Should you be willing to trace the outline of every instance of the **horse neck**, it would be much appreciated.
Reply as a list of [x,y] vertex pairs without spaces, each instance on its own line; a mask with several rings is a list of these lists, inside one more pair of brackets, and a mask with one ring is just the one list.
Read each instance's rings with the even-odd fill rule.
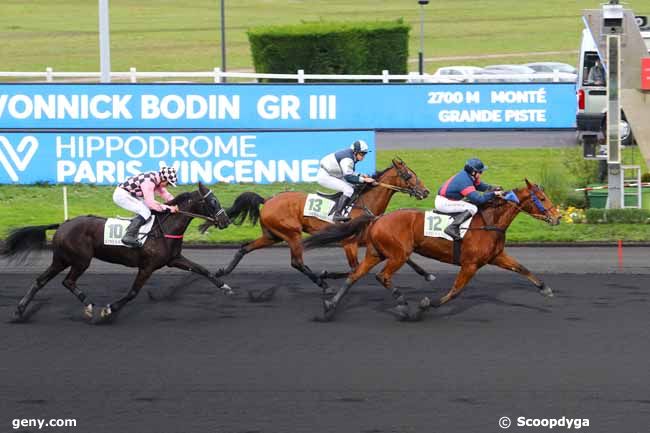
[[[170,214],[163,222],[167,222],[167,226],[163,224],[164,231],[168,234],[183,234],[187,229],[189,225],[193,219],[193,217],[183,214]],[[186,208],[184,203],[178,205],[180,210],[186,211],[188,212],[197,213],[193,206]]]
[[[367,207],[373,214],[378,215],[384,213],[392,197],[397,191],[379,186],[377,186],[369,189],[360,196],[359,203]],[[378,179],[379,182],[390,184],[387,180],[390,176],[385,175]]]
[[486,224],[495,226],[505,231],[511,224],[520,211],[520,208],[505,201],[502,205],[488,209],[492,211],[491,217],[487,212],[483,211],[481,213],[483,219]]

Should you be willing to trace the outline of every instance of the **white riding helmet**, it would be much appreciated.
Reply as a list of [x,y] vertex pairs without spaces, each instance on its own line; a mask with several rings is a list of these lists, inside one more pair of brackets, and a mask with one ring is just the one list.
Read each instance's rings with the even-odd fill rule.
[[368,144],[363,140],[356,140],[350,147],[353,151],[355,153],[362,153],[364,154],[370,152]]

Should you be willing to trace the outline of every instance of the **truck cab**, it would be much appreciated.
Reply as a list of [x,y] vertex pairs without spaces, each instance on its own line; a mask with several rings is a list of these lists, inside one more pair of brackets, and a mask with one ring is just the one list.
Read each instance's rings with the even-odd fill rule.
[[[599,132],[605,137],[607,106],[607,93],[606,82],[595,82],[589,79],[589,73],[599,58],[606,71],[607,67],[604,57],[604,53],[599,53],[597,45],[589,29],[585,28],[582,33],[582,37],[577,70],[576,90],[578,103],[578,109],[576,118],[577,130],[580,135],[585,132]],[[634,141],[632,130],[625,117],[623,108],[620,125],[621,145],[632,145]],[[650,53],[650,31],[642,31],[641,34]]]

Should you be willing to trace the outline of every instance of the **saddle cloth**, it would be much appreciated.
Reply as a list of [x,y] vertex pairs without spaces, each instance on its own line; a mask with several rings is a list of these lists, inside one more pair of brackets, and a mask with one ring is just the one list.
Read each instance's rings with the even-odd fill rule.
[[[303,211],[304,216],[314,217],[327,222],[333,223],[333,213],[330,214],[335,202],[317,194],[308,194]],[[343,215],[349,215],[352,206],[349,206],[344,210]]]
[[[443,231],[453,222],[453,214],[451,215],[437,211],[435,210],[426,211],[424,221],[424,236],[428,237],[443,238],[452,241],[453,239]],[[464,222],[460,227],[460,233],[461,237],[463,239],[473,218],[473,217]]]
[[[104,227],[104,245],[125,246],[122,242],[122,238],[126,232],[126,230],[130,223],[131,219],[119,218],[108,218]],[[139,230],[139,238],[141,245],[145,242],[154,222],[155,216],[152,215],[149,219]]]

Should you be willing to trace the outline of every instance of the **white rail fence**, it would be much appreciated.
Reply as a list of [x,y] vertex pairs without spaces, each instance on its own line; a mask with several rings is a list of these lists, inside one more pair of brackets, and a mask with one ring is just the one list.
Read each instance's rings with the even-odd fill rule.
[[[571,82],[575,81],[575,75],[560,72],[556,70],[551,73],[519,74],[482,74],[468,75],[457,78],[449,76],[442,77],[429,74],[420,75],[414,72],[398,75],[391,75],[388,70],[383,70],[381,74],[375,75],[343,75],[305,74],[304,70],[298,70],[296,74],[276,74],[241,72],[225,72],[215,67],[213,71],[197,72],[140,72],[133,67],[127,72],[114,71],[110,73],[111,80],[136,83],[140,80],[155,80],[170,79],[188,81],[195,79],[210,80],[216,83],[221,83],[230,78],[255,83],[262,79],[294,80],[298,83],[305,83],[309,81],[367,81],[387,83],[392,82],[427,83],[440,83],[444,84],[466,82],[470,83],[479,82]],[[0,79],[6,78],[19,79],[16,81],[33,80],[47,82],[100,82],[101,72],[59,72],[48,66],[43,72],[8,72],[0,71]]]

